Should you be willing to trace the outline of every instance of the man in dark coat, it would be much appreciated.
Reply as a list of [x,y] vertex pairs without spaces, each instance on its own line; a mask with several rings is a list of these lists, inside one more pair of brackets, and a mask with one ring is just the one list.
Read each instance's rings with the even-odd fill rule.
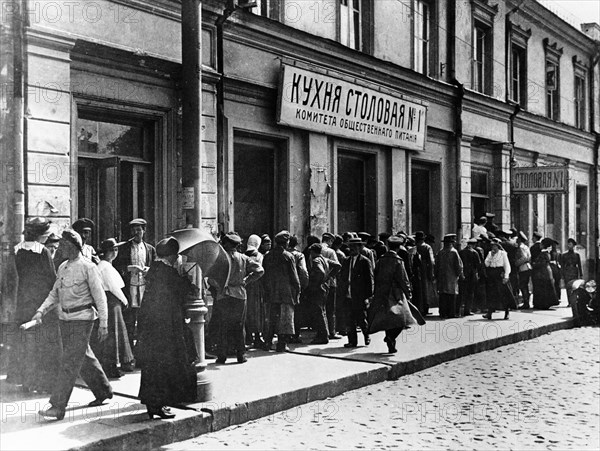
[[458,280],[463,278],[463,265],[457,250],[453,247],[456,240],[456,234],[446,234],[443,239],[443,247],[436,256],[436,263],[435,263],[437,283],[437,287],[440,297],[439,314],[441,318],[451,318],[455,317],[456,309],[456,300],[458,293]]
[[268,309],[269,321],[269,327],[266,337],[266,343],[271,343],[275,333],[278,337],[276,352],[289,351],[287,344],[295,333],[294,328],[294,306],[297,302],[300,287],[300,283],[296,268],[296,262],[293,255],[286,250],[290,237],[289,231],[282,231],[275,236],[275,246],[264,257],[263,261],[264,275],[262,279],[265,297],[265,303]]
[[421,258],[422,269],[423,276],[422,280],[423,288],[422,287],[423,298],[420,306],[419,307],[422,314],[426,316],[429,312],[429,306],[436,302],[435,298],[436,296],[434,283],[435,269],[434,253],[432,247],[425,242],[425,233],[422,231],[417,231],[415,234],[416,247],[417,251]]
[[146,276],[147,283],[145,297],[139,312],[138,362],[142,369],[139,396],[141,403],[146,405],[150,417],[157,415],[162,418],[171,418],[175,416],[165,407],[184,402],[193,402],[196,398],[196,373],[193,363],[193,357],[188,354],[184,328],[186,328],[184,312],[185,296],[195,290],[189,279],[181,276],[173,266],[177,259],[179,245],[176,239],[171,237],[160,241],[157,246],[157,259],[152,264]]
[[[464,279],[459,281],[459,285],[460,303],[457,307],[463,306],[463,315],[468,316],[472,315],[472,306],[474,295],[477,285],[480,271],[483,264],[479,254],[475,247],[477,243],[477,238],[472,238],[467,241],[467,247],[458,252],[463,264]],[[460,316],[460,312],[456,311],[456,316]]]
[[582,264],[581,263],[580,255],[574,251],[577,242],[572,238],[567,239],[567,251],[561,255],[560,259],[565,285],[569,293],[571,291],[570,284],[575,280],[583,278]]
[[350,257],[344,261],[339,281],[340,285],[340,293],[342,293],[346,316],[348,343],[343,347],[352,348],[357,346],[357,333],[356,328],[359,327],[363,333],[366,347],[370,344],[370,340],[367,322],[367,315],[368,299],[372,296],[374,282],[373,267],[368,258],[364,256],[361,252],[364,247],[364,242],[359,238],[351,238],[348,242],[350,249]]
[[487,219],[487,221],[485,225],[486,230],[495,234],[499,231],[499,227],[493,222],[496,214],[490,213],[489,212],[484,214]]
[[123,311],[123,315],[131,347],[135,355],[134,340],[136,337],[136,327],[138,312],[144,298],[145,286],[145,277],[149,267],[156,257],[156,251],[154,247],[144,241],[147,222],[140,217],[129,222],[130,232],[131,238],[124,244],[120,248],[119,253],[113,264],[122,277],[125,284],[124,291],[128,301],[128,308]]
[[[336,318],[337,292],[337,281],[335,277],[331,277],[329,280],[329,289],[326,304],[326,312],[329,336],[329,339],[340,339],[341,337],[335,334],[337,321]],[[322,256],[339,264],[337,253],[332,247],[335,236],[328,232],[323,233],[321,242],[322,246]]]
[[399,314],[394,318],[389,318],[388,320],[395,323],[395,327],[385,330],[385,335],[384,342],[387,344],[389,353],[396,353],[396,339],[400,334],[404,328],[416,323],[407,305],[411,298],[412,294],[411,286],[406,272],[404,266],[404,262],[399,256],[397,252],[401,245],[401,238],[393,236],[388,238],[388,245],[389,249],[377,262],[374,275],[374,288],[373,311],[376,311],[380,307],[386,310],[386,315],[392,314],[387,307],[390,297],[399,304]]

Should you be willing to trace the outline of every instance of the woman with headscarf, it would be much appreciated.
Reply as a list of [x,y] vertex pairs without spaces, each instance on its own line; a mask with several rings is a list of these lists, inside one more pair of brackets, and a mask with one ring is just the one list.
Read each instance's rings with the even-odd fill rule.
[[547,238],[541,239],[540,251],[532,262],[533,306],[534,309],[548,309],[552,306],[559,304],[559,298],[555,289],[555,282],[550,264],[551,260],[551,253],[554,240]]
[[[58,331],[58,317],[55,309],[46,316],[44,323],[26,331],[19,330],[10,348],[7,382],[22,385],[23,391],[40,391],[49,392],[53,387],[58,370],[60,350]],[[15,247],[15,263],[18,277],[17,302],[15,320],[18,325],[30,320],[51,290],[56,279],[56,274],[50,251],[39,241],[42,235],[48,231],[51,222],[46,219],[37,217],[28,219],[25,225],[24,240]]]
[[[247,313],[245,325],[247,337],[247,341],[251,343],[254,348],[264,348],[265,344],[261,334],[264,330],[265,317],[264,300],[264,291],[261,279],[249,283],[246,287],[247,299]],[[263,258],[263,254],[258,250],[261,246],[261,238],[257,235],[253,234],[248,238],[245,255],[262,266]]]
[[112,263],[118,254],[118,248],[122,243],[118,243],[114,238],[109,238],[101,243],[97,253],[100,259],[98,268],[107,299],[108,317],[108,336],[105,341],[101,342],[93,338],[97,335],[92,333],[91,346],[102,366],[108,378],[118,378],[122,376],[117,366],[120,362],[122,371],[132,371],[134,360],[125,323],[122,314],[122,306],[127,306],[128,302],[123,290],[125,284],[121,276]]
[[178,257],[179,243],[175,238],[170,237],[162,240],[156,246],[157,258],[151,265],[146,277],[146,288],[143,302],[140,308],[138,319],[139,332],[136,357],[142,369],[139,396],[141,403],[146,405],[148,414],[151,419],[156,415],[164,420],[175,417],[167,406],[186,402],[193,402],[196,398],[196,372],[186,344],[184,308],[185,296],[194,291],[194,287],[186,277],[180,276],[175,266]]

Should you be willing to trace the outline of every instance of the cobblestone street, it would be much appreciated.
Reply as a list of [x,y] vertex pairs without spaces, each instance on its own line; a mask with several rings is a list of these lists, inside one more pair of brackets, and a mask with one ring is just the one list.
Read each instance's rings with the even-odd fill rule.
[[169,450],[198,449],[515,449],[600,449],[600,328],[579,328],[556,332],[531,340],[462,358],[399,379],[355,390],[334,398],[307,404],[254,421],[165,447]]

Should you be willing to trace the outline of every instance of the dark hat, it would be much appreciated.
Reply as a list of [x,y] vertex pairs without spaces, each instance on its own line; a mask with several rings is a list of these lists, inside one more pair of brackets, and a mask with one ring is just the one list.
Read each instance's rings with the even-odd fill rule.
[[167,237],[157,243],[156,248],[156,252],[158,257],[165,257],[174,255],[178,254],[179,250],[179,242],[173,237]]
[[298,239],[296,235],[294,235],[290,237],[289,242],[288,244],[290,248],[295,248],[298,244]]
[[519,233],[517,229],[513,227],[509,229],[511,236],[515,237],[518,236]]
[[64,240],[69,242],[74,245],[77,249],[81,251],[82,250],[83,242],[81,237],[79,233],[73,230],[68,229],[63,231],[61,236]]
[[555,242],[554,240],[548,237],[541,239],[541,245],[544,249],[545,248],[552,246]]
[[347,231],[342,234],[342,239],[343,237],[344,241],[346,241],[352,237],[352,232]]
[[[237,232],[229,232],[222,237],[222,241],[225,243],[226,242],[237,245],[241,244],[242,241],[241,238]],[[264,243],[266,239],[262,238],[262,242]],[[270,241],[270,237],[269,240],[267,241]]]
[[415,246],[416,244],[416,242],[414,238],[410,236],[408,236],[406,240],[407,247],[408,246]]
[[101,255],[105,254],[106,252],[110,250],[118,247],[125,243],[123,242],[117,242],[116,239],[112,238],[108,238],[102,242],[98,248],[98,254]]
[[335,235],[333,243],[334,245],[338,245],[343,243],[343,240],[342,236],[338,235]]
[[490,242],[490,238],[488,238],[488,236],[481,234],[478,238],[477,240],[483,242],[489,243]]
[[479,241],[475,238],[471,238],[466,241],[467,244],[475,244]]
[[51,221],[44,217],[35,217],[31,218],[28,218],[25,223],[25,229],[36,233],[40,235],[48,231],[50,227]]
[[[263,243],[267,242],[271,242],[271,239],[269,235],[268,234],[264,234],[259,238],[261,238],[261,242]],[[237,235],[237,233],[233,232],[234,233]],[[230,233],[232,233],[231,231]]]
[[358,232],[357,235],[361,240],[365,242],[372,238],[371,234],[370,234],[366,232]]
[[320,243],[320,242],[319,238],[313,235],[309,235],[307,238],[307,246],[311,246],[313,244]]
[[519,231],[518,238],[523,242],[528,242],[528,239],[526,235],[523,231]]
[[532,237],[540,239],[541,237],[542,239],[542,234],[540,232],[536,231],[535,230],[532,234]]
[[86,218],[80,218],[73,223],[72,228],[76,231],[82,231],[86,229],[90,229],[90,230],[95,227],[95,223],[90,219]]
[[139,225],[140,226],[146,227],[147,223],[147,221],[141,218],[137,218],[130,221],[129,224],[130,227],[137,226]]
[[288,243],[291,235],[288,231],[282,230],[284,231],[281,231],[275,235],[274,239],[277,244],[284,244]]
[[435,243],[435,236],[431,234],[426,234],[425,239],[426,242],[431,243]]
[[443,238],[443,243],[455,243],[456,241],[457,235],[455,234],[446,234]]
[[319,243],[314,243],[310,245],[308,249],[313,252],[318,253],[316,254],[321,254],[322,250],[322,245]]
[[47,238],[45,242],[45,244],[55,243],[56,242],[60,241],[61,237],[55,234],[56,233],[51,233]]
[[497,237],[496,236],[494,233],[490,232],[488,232],[488,236],[489,240],[491,240]]
[[347,243],[349,245],[361,245],[366,243],[359,237],[352,237],[354,238],[350,238]]
[[487,217],[485,216],[481,216],[476,222],[479,224],[483,224],[483,223],[487,222]]
[[568,238],[567,241],[567,243],[571,243],[576,246],[577,244],[576,240],[573,238]]
[[399,239],[401,244],[403,244],[406,242],[407,236],[404,232],[399,232],[396,234],[396,238]]
[[417,240],[423,240],[425,237],[425,233],[422,231],[418,231],[414,233],[416,241]]
[[403,239],[397,236],[390,236],[387,241],[389,245],[390,244],[395,244],[399,245],[403,243]]
[[494,218],[495,216],[495,214],[493,213],[486,212],[485,215],[486,218]]
[[383,232],[379,233],[378,237],[380,241],[385,242],[391,235],[391,234],[386,232]]
[[322,235],[322,240],[333,240],[335,238],[334,235],[328,232],[324,232]]
[[501,240],[497,238],[494,238],[490,240],[491,244],[492,245],[496,245],[500,247],[501,247]]

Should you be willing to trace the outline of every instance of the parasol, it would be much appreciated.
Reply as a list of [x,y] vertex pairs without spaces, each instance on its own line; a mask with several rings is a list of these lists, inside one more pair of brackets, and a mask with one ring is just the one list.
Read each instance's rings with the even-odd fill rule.
[[194,262],[200,267],[203,277],[208,277],[216,281],[222,289],[225,285],[229,275],[230,265],[229,259],[225,251],[222,247],[214,238],[211,234],[196,228],[189,228],[173,231],[167,235],[175,238],[179,243],[179,254],[186,256],[189,262]]

